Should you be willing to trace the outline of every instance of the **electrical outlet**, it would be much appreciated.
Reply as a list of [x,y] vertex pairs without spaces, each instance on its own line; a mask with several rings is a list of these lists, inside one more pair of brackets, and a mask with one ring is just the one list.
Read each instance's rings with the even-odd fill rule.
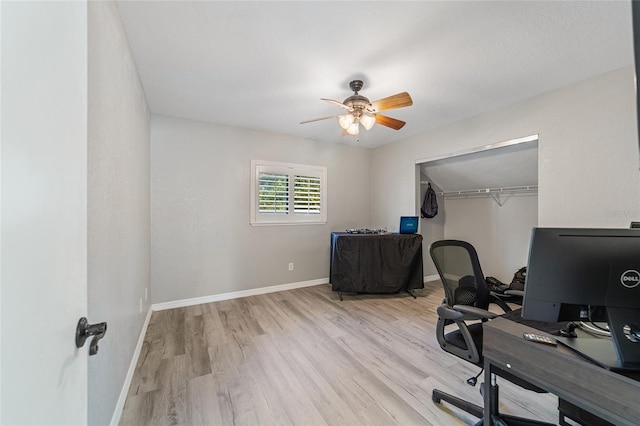
[[294,271],[294,263],[289,263],[288,268],[289,271]]
[[143,301],[141,297],[139,300],[139,311],[141,315],[143,311]]

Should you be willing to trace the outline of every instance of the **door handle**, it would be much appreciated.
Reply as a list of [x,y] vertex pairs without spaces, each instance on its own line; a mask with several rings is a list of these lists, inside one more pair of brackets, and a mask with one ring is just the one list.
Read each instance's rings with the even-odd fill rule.
[[76,330],[75,342],[77,348],[83,347],[85,342],[90,336],[94,336],[90,344],[89,355],[95,355],[98,351],[98,341],[105,336],[107,328],[107,323],[105,322],[93,324],[89,324],[86,317],[82,317],[79,321]]

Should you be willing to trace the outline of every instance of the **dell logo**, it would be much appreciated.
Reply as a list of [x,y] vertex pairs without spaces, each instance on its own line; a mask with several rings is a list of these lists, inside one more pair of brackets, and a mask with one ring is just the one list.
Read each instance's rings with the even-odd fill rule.
[[621,275],[620,280],[623,286],[629,288],[633,288],[637,287],[640,283],[640,273],[635,270],[627,270]]

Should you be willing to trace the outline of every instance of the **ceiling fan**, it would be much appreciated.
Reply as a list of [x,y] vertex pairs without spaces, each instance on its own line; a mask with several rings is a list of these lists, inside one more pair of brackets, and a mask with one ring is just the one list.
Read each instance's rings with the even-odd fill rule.
[[348,83],[354,94],[350,96],[341,102],[335,100],[322,98],[321,100],[331,103],[340,107],[348,112],[342,115],[336,115],[303,121],[300,124],[308,123],[333,118],[338,118],[339,124],[344,130],[343,135],[359,135],[359,125],[361,124],[367,131],[376,123],[397,130],[401,129],[406,123],[400,120],[380,114],[379,112],[404,107],[411,106],[413,102],[410,96],[407,92],[400,93],[372,102],[367,98],[358,93],[363,86],[363,81],[359,80],[355,80]]

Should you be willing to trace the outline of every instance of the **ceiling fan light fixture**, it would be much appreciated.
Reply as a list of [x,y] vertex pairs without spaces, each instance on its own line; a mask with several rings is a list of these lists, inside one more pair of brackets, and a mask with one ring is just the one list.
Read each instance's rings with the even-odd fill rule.
[[344,115],[339,116],[339,123],[342,128],[346,130],[353,124],[355,118],[353,114],[349,113]]
[[375,116],[364,113],[363,113],[359,120],[360,122],[366,130],[368,130],[372,128],[376,121]]
[[359,124],[358,122],[354,122],[346,129],[347,133],[351,135],[358,135],[359,133]]
[[357,136],[359,135],[359,126],[361,123],[366,130],[370,130],[376,123],[394,130],[400,130],[406,123],[402,121],[379,113],[393,109],[411,106],[413,102],[410,95],[406,92],[400,93],[370,102],[368,98],[359,94],[360,89],[364,86],[362,80],[352,80],[349,85],[354,94],[348,97],[342,102],[326,98],[320,98],[347,111],[343,115],[333,115],[316,119],[303,121],[300,123],[302,124],[329,119],[338,118],[339,124],[344,130],[343,135],[347,134]]

